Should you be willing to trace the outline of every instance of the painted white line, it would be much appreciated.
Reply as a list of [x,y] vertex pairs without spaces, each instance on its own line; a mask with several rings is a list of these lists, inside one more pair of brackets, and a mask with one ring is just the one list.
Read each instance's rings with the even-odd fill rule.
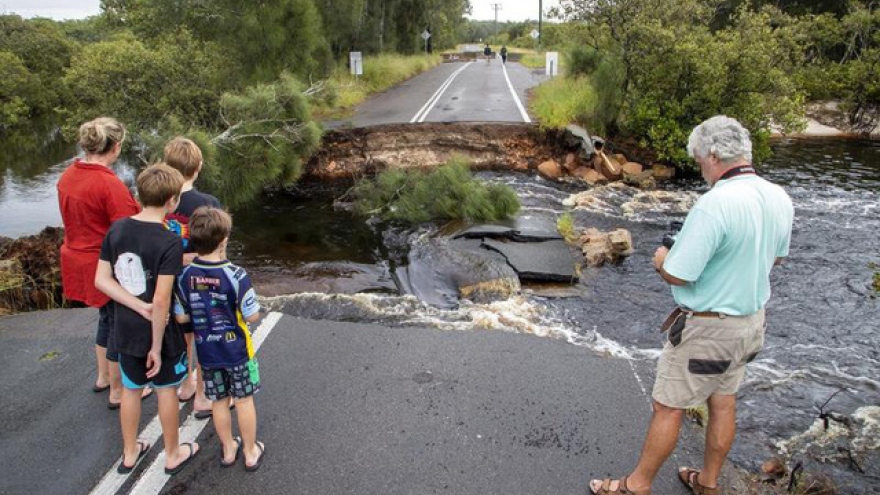
[[444,82],[432,96],[410,121],[410,123],[423,122],[427,116],[457,76],[474,62],[469,62],[462,67],[458,69],[445,80]]
[[506,64],[502,64],[503,73],[506,80],[512,96],[518,108],[525,123],[531,123],[531,120],[523,105],[518,96],[512,84],[506,69]]
[[[153,495],[158,494],[171,477],[164,473],[165,454],[163,449],[135,485],[129,494]],[[90,493],[90,495],[114,495],[126,482],[131,474],[120,475],[116,470],[122,459],[118,459],[101,481]],[[186,419],[181,427],[179,435],[181,443],[194,442],[210,420],[196,420],[191,413]],[[281,318],[282,314],[278,312],[271,312],[263,320],[253,335],[253,343],[255,351],[259,349],[269,334]],[[153,418],[137,438],[147,441],[152,445],[156,445],[162,434],[160,422],[158,416]]]

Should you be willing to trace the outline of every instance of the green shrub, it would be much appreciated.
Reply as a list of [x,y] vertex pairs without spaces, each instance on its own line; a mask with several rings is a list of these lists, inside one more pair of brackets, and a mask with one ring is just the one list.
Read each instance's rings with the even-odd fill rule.
[[593,74],[596,70],[602,58],[600,54],[595,48],[588,46],[580,45],[572,48],[566,53],[567,57],[567,63],[568,67],[567,74],[573,76],[588,76]]
[[355,209],[360,215],[376,215],[383,219],[418,223],[436,220],[467,220],[476,222],[495,221],[510,217],[516,214],[520,207],[516,194],[509,186],[497,184],[486,185],[473,178],[466,162],[460,159],[455,159],[430,172],[411,170],[392,169],[381,173],[373,179],[361,181],[354,189]]

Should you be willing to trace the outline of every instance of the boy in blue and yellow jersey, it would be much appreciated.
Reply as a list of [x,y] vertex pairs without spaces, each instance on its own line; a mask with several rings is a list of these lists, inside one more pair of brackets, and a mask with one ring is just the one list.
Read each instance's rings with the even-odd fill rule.
[[[247,272],[226,260],[226,248],[232,225],[231,217],[221,209],[201,206],[189,219],[190,240],[198,255],[182,272],[177,283],[176,319],[180,324],[192,323],[198,357],[204,379],[206,397],[211,400],[215,428],[223,447],[221,466],[226,467],[234,465],[241,451],[244,455],[245,470],[256,471],[264,458],[265,444],[256,440],[257,422],[253,396],[260,388],[259,371],[252,339],[248,324],[259,319],[259,305]],[[233,438],[229,399],[234,396],[241,437]]]

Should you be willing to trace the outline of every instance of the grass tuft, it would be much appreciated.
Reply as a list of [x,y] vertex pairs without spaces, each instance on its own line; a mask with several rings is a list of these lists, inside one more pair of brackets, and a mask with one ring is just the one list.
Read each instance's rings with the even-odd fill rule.
[[558,77],[539,86],[534,91],[530,106],[531,112],[539,118],[541,127],[545,129],[559,129],[573,123],[584,123],[593,112],[597,103],[596,94],[588,78],[584,77],[571,78],[567,77]]

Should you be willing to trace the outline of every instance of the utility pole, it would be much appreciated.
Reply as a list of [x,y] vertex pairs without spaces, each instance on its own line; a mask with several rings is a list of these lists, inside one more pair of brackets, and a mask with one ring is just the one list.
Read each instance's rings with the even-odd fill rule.
[[497,27],[498,19],[498,12],[503,9],[502,8],[502,4],[498,3],[494,3],[490,5],[494,9],[495,13],[495,35],[496,39],[495,41],[497,42],[498,31]]
[[541,44],[542,38],[542,19],[543,15],[542,0],[539,0],[539,17],[538,34],[539,32],[538,41],[538,46],[540,50]]

